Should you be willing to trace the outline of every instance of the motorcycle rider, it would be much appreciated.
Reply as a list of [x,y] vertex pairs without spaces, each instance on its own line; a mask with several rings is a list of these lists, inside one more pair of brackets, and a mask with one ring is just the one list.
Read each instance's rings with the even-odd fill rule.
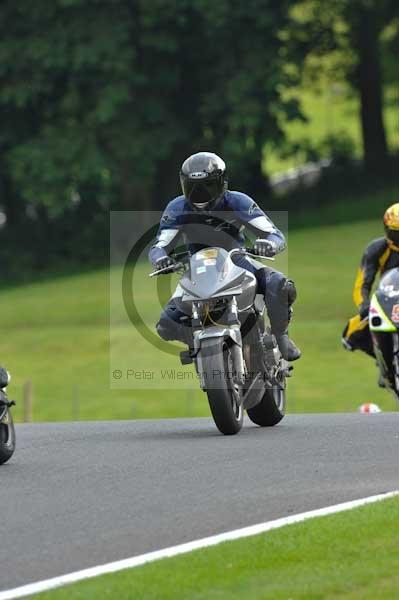
[[370,356],[374,356],[373,346],[369,329],[368,318],[371,292],[373,284],[377,275],[383,275],[387,270],[399,267],[399,202],[389,207],[385,212],[383,219],[385,236],[375,239],[367,246],[362,258],[353,289],[353,299],[358,310],[358,314],[350,319],[344,330],[342,341],[345,348],[351,351],[360,349]]
[[[228,190],[226,168],[224,161],[214,153],[206,152],[199,152],[190,156],[183,162],[180,172],[180,181],[183,194],[170,201],[162,216],[155,243],[150,249],[149,257],[156,270],[168,269],[164,272],[172,272],[176,261],[168,255],[183,241],[191,253],[213,246],[229,249],[244,247],[243,229],[247,229],[257,237],[253,249],[258,256],[272,257],[285,249],[285,239],[283,235],[253,200],[244,193]],[[259,292],[263,294],[270,321],[272,332],[275,336],[282,355],[286,360],[293,361],[301,356],[300,350],[288,336],[288,327],[292,311],[291,307],[296,297],[296,289],[293,281],[271,268],[255,266],[248,258],[238,255],[232,255],[233,262],[254,274],[257,280]],[[156,326],[158,334],[165,340],[178,340],[190,344],[184,324],[190,319],[177,308],[172,297],[164,309]]]

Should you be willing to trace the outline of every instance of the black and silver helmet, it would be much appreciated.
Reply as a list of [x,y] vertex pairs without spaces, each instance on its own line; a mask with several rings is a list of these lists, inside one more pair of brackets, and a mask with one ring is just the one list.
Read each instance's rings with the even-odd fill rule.
[[213,153],[207,152],[199,152],[188,157],[184,162],[181,168],[180,175],[180,180],[183,193],[190,205],[196,210],[209,210],[215,207],[223,195],[227,187],[226,166],[224,162],[220,157]]

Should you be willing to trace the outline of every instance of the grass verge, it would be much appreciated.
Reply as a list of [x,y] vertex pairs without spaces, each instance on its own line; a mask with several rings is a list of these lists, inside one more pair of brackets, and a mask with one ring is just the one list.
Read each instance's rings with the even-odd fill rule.
[[[14,375],[9,394],[19,402],[14,413],[18,421],[22,419],[22,398],[24,381],[33,381],[33,416],[36,421],[83,419],[109,419],[152,418],[209,415],[206,397],[199,389],[196,381],[163,381],[161,387],[154,389],[151,382],[135,381],[131,389],[110,389],[109,342],[109,271],[105,269],[79,275],[68,276],[0,291],[0,310],[2,317],[2,361]],[[293,412],[330,412],[355,411],[362,402],[375,402],[386,410],[396,410],[396,403],[387,392],[376,387],[376,367],[370,359],[357,352],[352,354],[342,350],[340,338],[345,322],[355,312],[351,297],[354,278],[365,245],[373,238],[382,234],[380,218],[358,222],[296,230],[289,234],[289,251],[275,264],[297,282],[298,292],[291,334],[303,351],[303,358],[295,364],[294,373],[288,387],[288,411]],[[143,339],[125,318],[118,285],[110,291],[117,296],[111,331],[112,342],[123,367],[132,367],[138,372],[154,368],[177,369],[182,373],[194,373],[191,366],[181,367],[178,358],[157,350]],[[135,296],[140,312],[153,330],[161,308],[154,280],[148,279],[149,265],[140,263],[135,274]]]
[[338,598],[348,600],[391,600],[396,597],[399,586],[399,532],[397,526],[399,515],[399,500],[394,498],[342,513],[314,519],[250,538],[227,543],[179,557],[167,559],[138,568],[100,577],[35,596],[39,600],[88,600],[95,598],[126,600],[211,599],[239,600],[244,598],[280,600],[330,600]]

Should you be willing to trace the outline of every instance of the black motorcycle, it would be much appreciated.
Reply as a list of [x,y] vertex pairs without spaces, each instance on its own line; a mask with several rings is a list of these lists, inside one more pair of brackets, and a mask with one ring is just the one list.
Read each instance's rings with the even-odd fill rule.
[[15,403],[7,398],[6,388],[10,379],[9,373],[4,368],[0,368],[0,465],[8,461],[12,456],[15,450],[16,440],[14,425],[10,409]]
[[[260,426],[274,426],[284,417],[286,398],[286,377],[290,375],[291,366],[282,357],[275,338],[265,326],[265,305],[263,296],[257,293],[257,281],[253,274],[235,264],[231,258],[234,253],[256,258],[250,250],[236,249],[229,251],[215,247],[202,250],[193,254],[185,253],[173,256],[178,261],[173,270],[184,272],[173,297],[178,308],[189,317],[189,349],[180,354],[182,364],[195,363],[201,389],[206,392],[214,421],[220,432],[226,435],[236,434],[242,428],[244,409],[252,421]],[[170,267],[153,272],[150,276],[160,275]]]

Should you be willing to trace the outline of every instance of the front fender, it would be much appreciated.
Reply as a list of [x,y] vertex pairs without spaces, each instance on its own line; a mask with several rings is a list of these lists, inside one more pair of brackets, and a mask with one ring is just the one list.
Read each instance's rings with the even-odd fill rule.
[[[241,333],[238,326],[228,327],[219,327],[213,326],[194,333],[194,344],[196,352],[196,357],[198,372],[203,374],[203,369],[201,353],[201,345],[206,339],[208,348],[211,342],[214,347],[214,352],[218,353],[223,351],[223,344],[225,340],[232,340],[231,350],[235,370],[240,381],[244,383],[245,375],[244,362],[243,358]],[[206,382],[201,380],[201,388],[206,390]]]
[[242,345],[242,341],[240,329],[238,326],[228,327],[222,327],[212,326],[204,329],[198,332],[198,338],[199,344],[203,339],[217,338],[221,337],[225,339],[231,338],[234,343],[241,347]]

